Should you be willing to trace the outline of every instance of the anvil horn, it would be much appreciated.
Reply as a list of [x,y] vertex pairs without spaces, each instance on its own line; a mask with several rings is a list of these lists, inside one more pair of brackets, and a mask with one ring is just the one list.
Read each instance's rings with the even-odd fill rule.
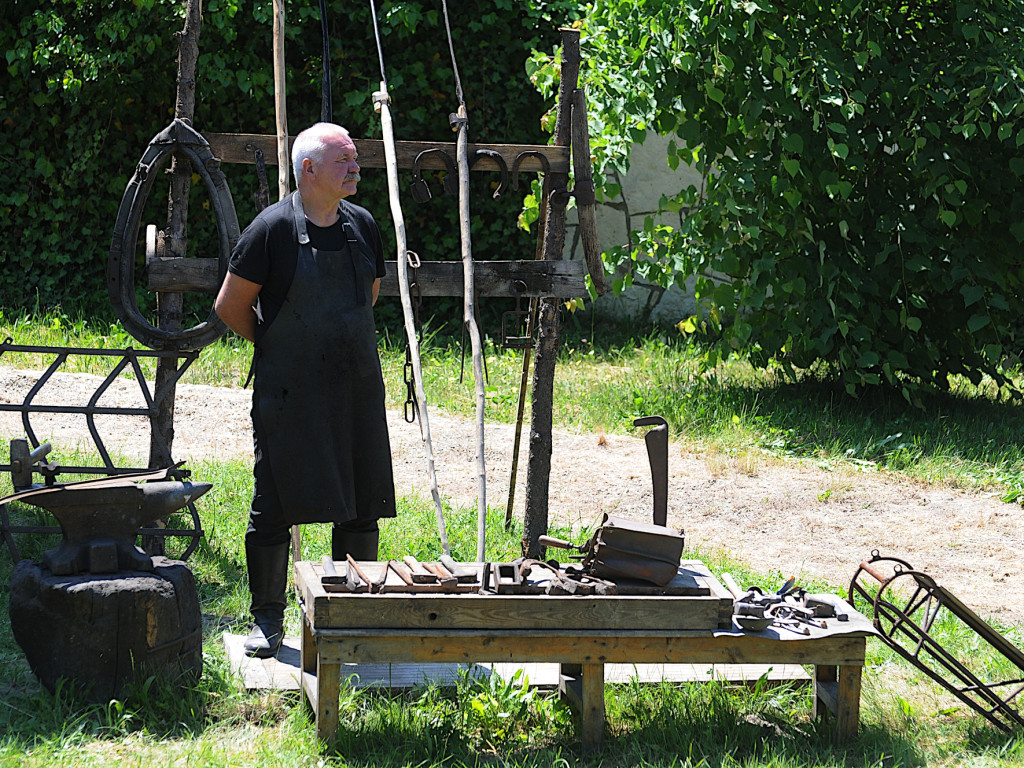
[[212,488],[212,483],[183,481],[163,481],[147,483],[139,486],[143,492],[141,507],[145,519],[140,525],[144,525],[167,516],[200,498]]

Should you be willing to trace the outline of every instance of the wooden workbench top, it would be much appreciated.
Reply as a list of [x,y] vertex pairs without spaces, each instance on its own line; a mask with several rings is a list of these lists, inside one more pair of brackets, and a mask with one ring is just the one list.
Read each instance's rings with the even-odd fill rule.
[[[319,562],[301,561],[295,564],[295,583],[304,611],[315,629],[528,629],[625,630],[638,629],[697,630],[728,629],[731,625],[732,597],[700,560],[688,560],[681,563],[674,585],[687,594],[667,594],[655,587],[650,588],[653,594],[620,594],[607,596],[501,595],[474,592],[457,594],[415,594],[399,592],[368,593],[328,592],[321,583],[322,567]],[[372,581],[386,563],[360,563]],[[481,565],[466,563],[467,568]]]

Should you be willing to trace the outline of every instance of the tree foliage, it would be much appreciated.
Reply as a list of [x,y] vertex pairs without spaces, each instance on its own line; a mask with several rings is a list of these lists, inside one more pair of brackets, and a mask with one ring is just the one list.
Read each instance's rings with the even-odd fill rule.
[[[177,36],[184,24],[185,0],[7,0],[0,32],[5,77],[0,92],[0,218],[0,306],[71,304],[101,309],[107,305],[104,274],[111,235],[123,191],[150,139],[172,120],[176,92]],[[571,20],[579,5],[573,0],[540,3],[517,0],[467,0],[451,5],[451,27],[470,119],[470,141],[501,143],[542,143],[542,99],[524,76],[524,62],[533,48],[550,48],[558,41],[557,26]],[[272,51],[272,5],[270,1],[206,0],[200,37],[194,127],[201,132],[275,133]],[[378,1],[380,32],[398,140],[453,141],[447,115],[458,106],[440,2],[433,0]],[[380,73],[369,5],[328,0],[335,119],[359,137],[380,138],[379,120],[372,108],[371,93],[379,87]],[[320,117],[322,47],[318,3],[285,0],[288,114],[292,135]],[[474,249],[478,258],[521,258],[533,253],[533,240],[514,226],[522,202],[509,194],[492,201],[489,175],[474,174]],[[410,246],[426,259],[458,258],[458,212],[455,200],[438,195],[428,205],[406,207]],[[242,227],[253,218],[254,166],[225,166]],[[376,212],[388,237],[385,174],[366,171],[358,202]],[[166,220],[146,220],[163,228]]]
[[[629,247],[605,255],[620,272],[617,289],[639,278],[665,285],[696,275],[700,315],[682,320],[681,330],[701,333],[711,341],[709,363],[741,350],[762,366],[777,361],[790,372],[822,361],[840,374],[850,392],[883,382],[900,388],[909,399],[918,386],[945,388],[952,373],[1007,384],[1000,362],[1020,345],[1015,335],[1024,305],[1021,256],[1024,233],[1024,78],[1020,42],[1024,37],[1024,5],[1018,0],[923,0],[913,3],[853,0],[597,0],[583,26],[584,80],[589,91],[592,142],[602,168],[627,168],[630,142],[642,142],[649,129],[670,137],[668,164],[692,163],[702,172],[704,189],[688,188],[662,198],[663,210],[689,210],[680,227],[655,226],[651,218]],[[531,66],[541,87],[555,75],[552,57],[537,56]],[[607,175],[599,177],[606,200],[618,194]]]

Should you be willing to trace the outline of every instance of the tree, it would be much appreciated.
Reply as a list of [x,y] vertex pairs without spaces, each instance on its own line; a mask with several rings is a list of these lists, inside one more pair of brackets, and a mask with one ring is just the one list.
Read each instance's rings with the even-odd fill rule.
[[[627,169],[630,142],[641,142],[650,130],[672,137],[666,162],[697,164],[705,183],[662,198],[663,210],[690,209],[680,228],[648,224],[633,239],[634,246],[605,253],[606,263],[620,271],[617,290],[639,277],[665,285],[696,275],[700,314],[681,321],[680,328],[707,340],[709,364],[740,351],[759,365],[779,364],[791,374],[820,362],[839,375],[849,391],[882,383],[898,387],[909,400],[919,387],[946,388],[951,374],[1011,386],[1001,363],[1017,346],[1018,321],[1024,309],[1022,258],[1024,235],[1024,78],[1019,45],[1024,35],[1024,7],[1019,0],[923,0],[913,3],[805,0],[597,0],[584,23],[584,80],[591,106],[591,135],[600,168]],[[541,88],[553,78],[553,56],[532,59],[534,80]],[[612,200],[618,192],[606,173],[597,175],[601,194]]]

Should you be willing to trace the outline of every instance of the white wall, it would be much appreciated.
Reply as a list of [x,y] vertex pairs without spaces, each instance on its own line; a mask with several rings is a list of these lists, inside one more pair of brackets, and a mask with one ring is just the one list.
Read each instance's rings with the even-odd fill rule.
[[[701,175],[693,168],[682,163],[674,171],[666,164],[668,139],[651,132],[643,145],[632,145],[629,174],[620,179],[623,194],[612,203],[598,204],[597,219],[601,250],[628,243],[628,231],[642,228],[645,217],[657,213],[660,196],[674,193],[691,184],[701,189]],[[622,318],[649,319],[659,324],[672,325],[694,313],[692,280],[687,291],[673,288],[666,291],[656,286],[647,287],[635,286],[618,297],[611,296],[609,277],[609,293],[599,298],[594,308],[598,316],[607,315]],[[579,239],[577,213],[575,207],[568,212],[565,250],[562,258],[583,260],[582,244]],[[678,227],[680,215],[669,213],[656,218],[656,222]]]

